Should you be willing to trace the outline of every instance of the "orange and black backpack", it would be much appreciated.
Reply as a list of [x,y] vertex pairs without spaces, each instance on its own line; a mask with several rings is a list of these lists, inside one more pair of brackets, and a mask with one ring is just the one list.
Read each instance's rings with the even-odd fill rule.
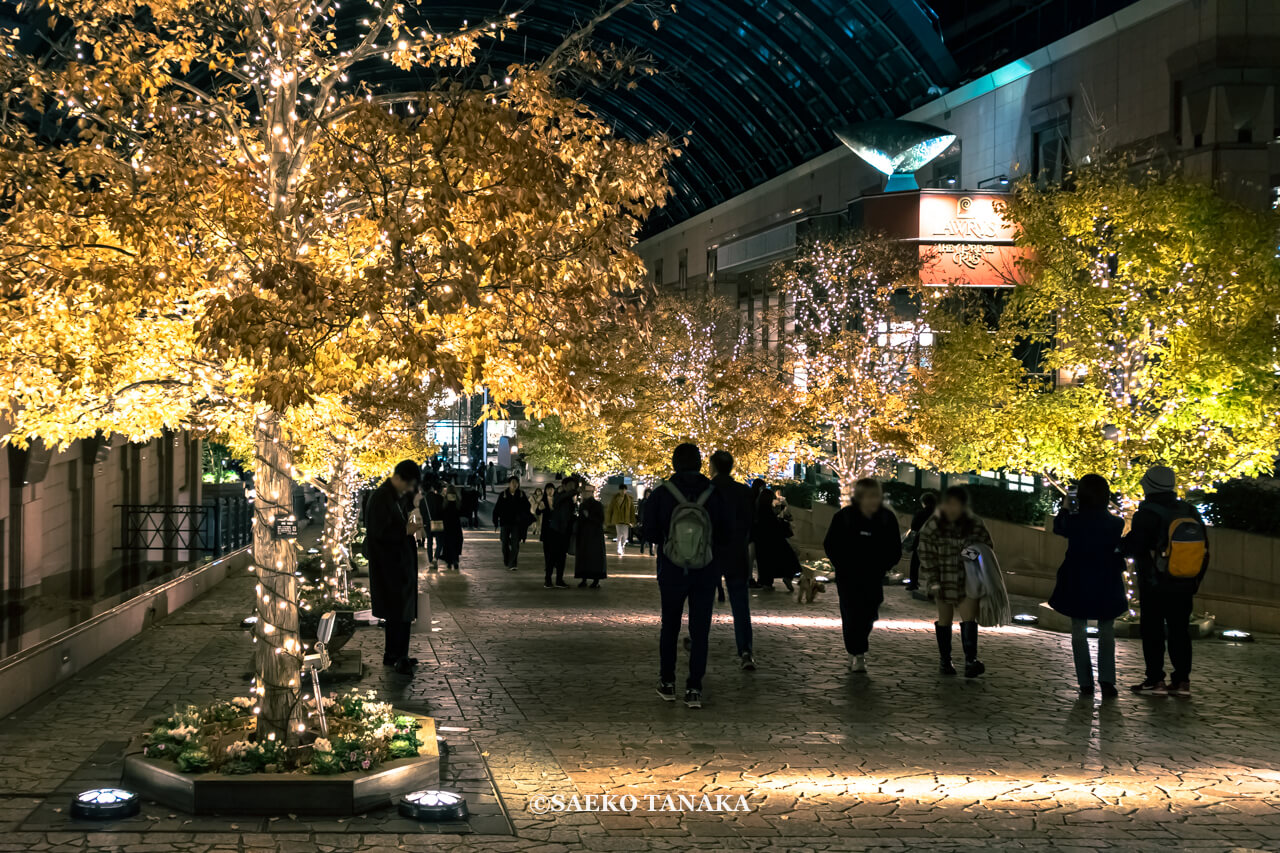
[[1193,580],[1201,574],[1208,548],[1206,527],[1194,507],[1184,501],[1179,501],[1172,507],[1145,501],[1139,506],[1156,514],[1161,520],[1161,536],[1154,560],[1157,575],[1176,580]]

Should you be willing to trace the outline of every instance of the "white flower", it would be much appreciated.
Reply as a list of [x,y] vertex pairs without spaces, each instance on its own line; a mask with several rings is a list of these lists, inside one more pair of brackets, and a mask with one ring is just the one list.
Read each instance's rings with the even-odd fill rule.
[[313,745],[314,752],[327,753],[332,753],[332,746],[330,740],[323,738],[318,738]]
[[373,737],[376,739],[390,739],[396,734],[397,728],[394,722],[385,722],[373,731]]
[[176,739],[184,741],[187,740],[199,730],[195,726],[187,725],[182,725],[169,730],[169,735]]
[[255,701],[251,698],[245,697],[237,697],[230,700],[231,705],[242,710],[247,710],[253,707]]
[[253,745],[246,741],[241,740],[234,742],[226,747],[226,752],[229,758],[240,758],[246,755],[253,749]]

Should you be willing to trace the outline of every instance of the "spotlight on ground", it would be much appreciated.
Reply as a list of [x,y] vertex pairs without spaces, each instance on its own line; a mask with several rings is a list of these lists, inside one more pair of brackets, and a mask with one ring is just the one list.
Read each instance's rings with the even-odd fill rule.
[[140,801],[137,793],[119,788],[99,788],[80,792],[72,801],[70,811],[72,816],[79,819],[98,820],[112,820],[135,816],[140,811]]
[[1038,617],[1032,614],[1021,613],[1014,615],[1013,620],[1016,624],[1025,625],[1034,625],[1038,624]]
[[421,790],[409,794],[399,803],[398,810],[402,816],[422,821],[432,822],[457,821],[466,819],[469,813],[466,802],[462,795],[451,791],[433,790]]
[[1231,629],[1221,631],[1219,636],[1223,639],[1232,642],[1252,642],[1254,639],[1251,633],[1240,630]]
[[1086,627],[1086,632],[1088,636],[1094,636],[1098,635],[1099,631],[1098,627],[1091,626]]
[[252,615],[245,618],[240,624],[241,629],[247,631],[252,631],[260,618],[256,615]]

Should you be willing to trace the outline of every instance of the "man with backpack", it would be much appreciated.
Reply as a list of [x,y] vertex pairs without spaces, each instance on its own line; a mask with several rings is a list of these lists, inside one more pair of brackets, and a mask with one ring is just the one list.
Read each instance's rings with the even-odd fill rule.
[[[1132,557],[1138,578],[1141,613],[1140,623],[1146,672],[1144,681],[1131,687],[1137,694],[1191,696],[1189,679],[1192,663],[1192,650],[1189,626],[1194,597],[1207,568],[1209,557],[1206,526],[1194,506],[1178,498],[1174,471],[1170,467],[1156,466],[1148,469],[1141,482],[1144,495],[1122,544],[1125,555]],[[1169,682],[1165,681],[1164,661],[1166,644],[1173,670]]]
[[710,625],[719,576],[714,549],[717,532],[726,528],[724,503],[708,478],[701,473],[702,459],[696,444],[684,443],[675,448],[672,460],[673,476],[652,489],[646,507],[644,521],[644,538],[657,546],[657,576],[661,597],[660,668],[659,696],[665,701],[675,701],[675,674],[678,640],[687,599],[689,613],[690,649],[689,673],[686,681],[685,704],[692,709],[702,708],[702,681],[706,666]]

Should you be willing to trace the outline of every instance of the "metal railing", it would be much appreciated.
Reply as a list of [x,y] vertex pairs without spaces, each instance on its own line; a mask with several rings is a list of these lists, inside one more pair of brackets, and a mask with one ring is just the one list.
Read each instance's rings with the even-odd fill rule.
[[245,498],[218,497],[198,506],[180,505],[117,505],[121,520],[120,543],[115,550],[143,554],[150,552],[163,552],[167,559],[183,559],[179,554],[186,554],[186,560],[204,554],[219,556],[249,545],[251,541],[252,506]]

